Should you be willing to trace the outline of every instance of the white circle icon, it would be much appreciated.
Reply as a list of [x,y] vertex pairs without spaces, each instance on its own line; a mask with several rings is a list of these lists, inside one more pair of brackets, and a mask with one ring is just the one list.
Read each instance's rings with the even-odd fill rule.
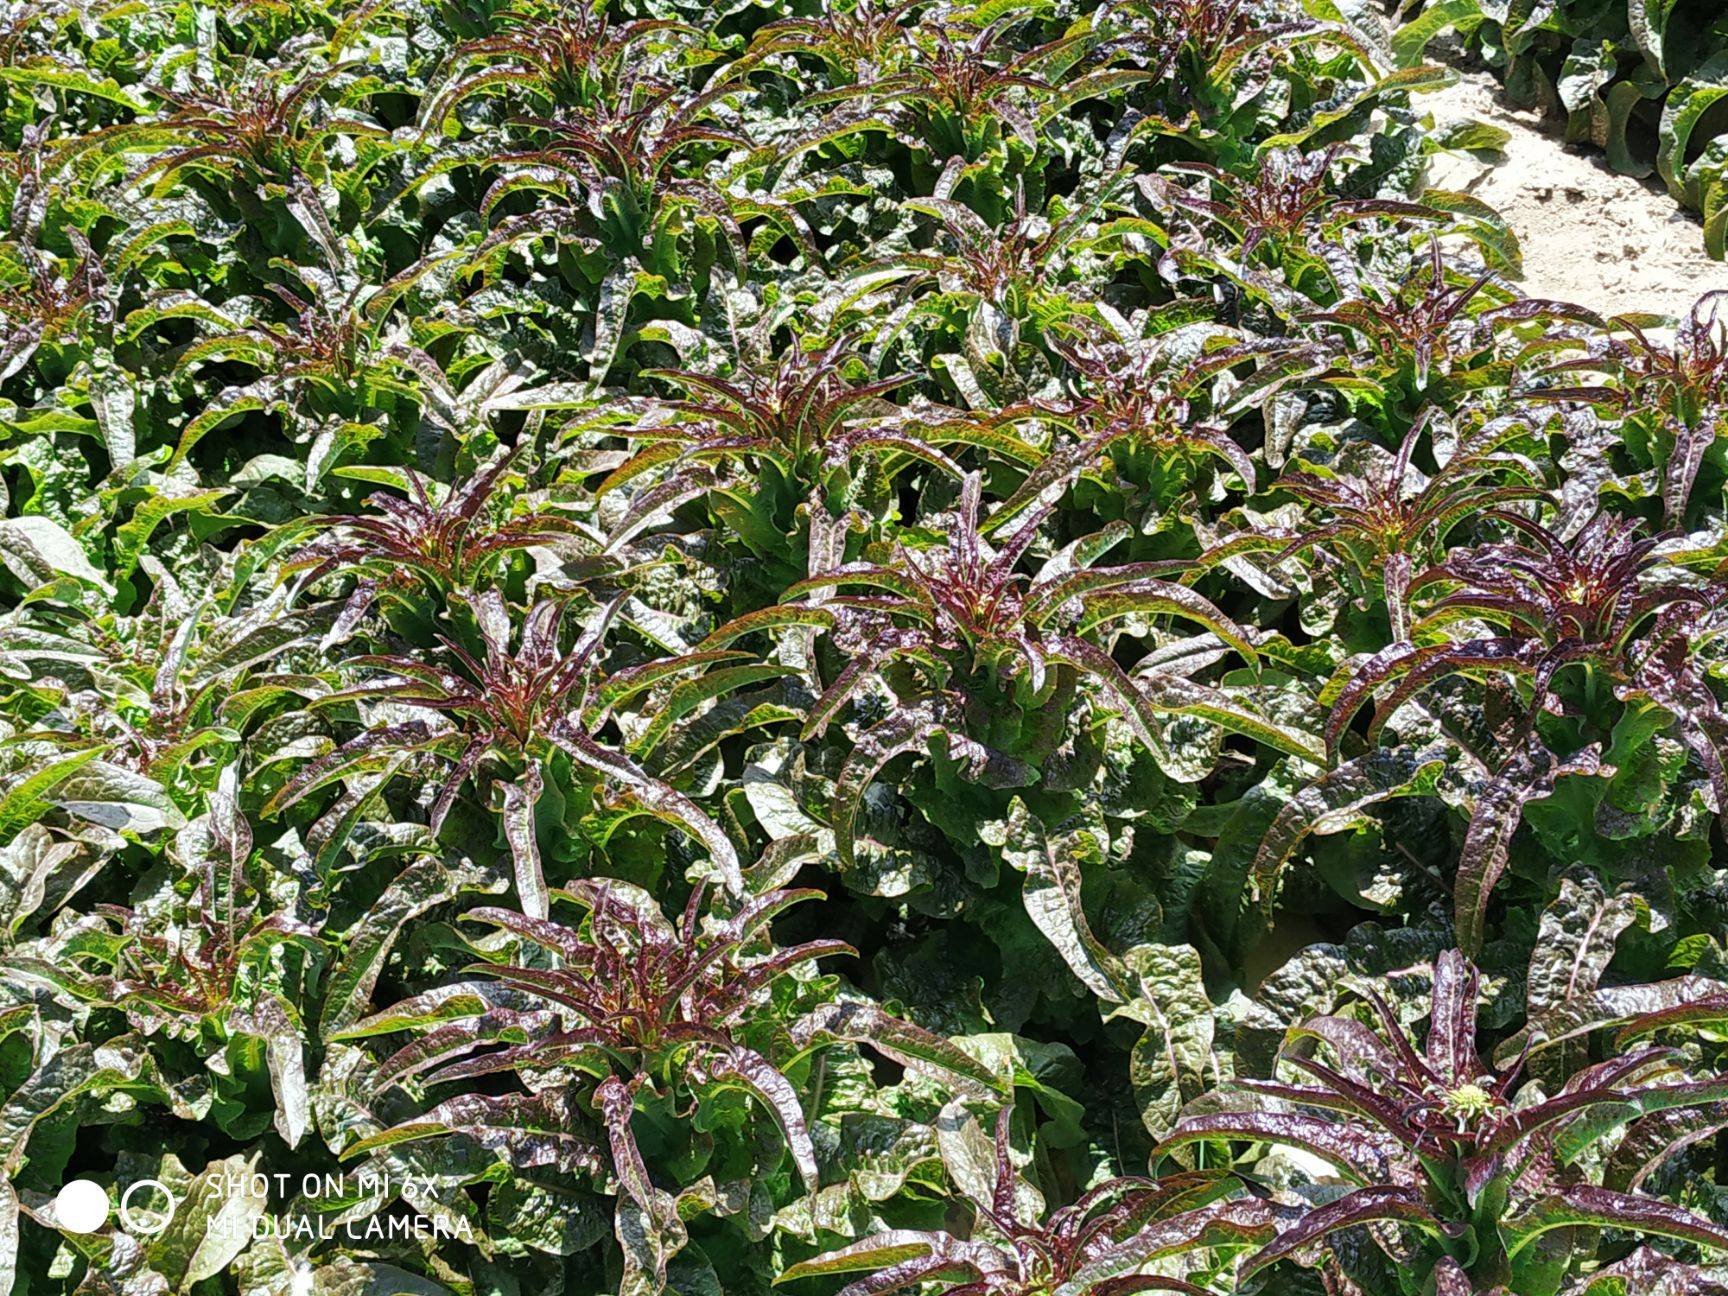
[[53,1203],[55,1221],[62,1230],[77,1234],[94,1233],[106,1223],[110,1207],[108,1196],[102,1186],[92,1180],[80,1178],[66,1183],[57,1193]]
[[[120,1199],[119,1210],[120,1222],[129,1233],[141,1236],[152,1236],[165,1230],[171,1222],[178,1201],[167,1186],[157,1179],[146,1178],[138,1180],[127,1187]],[[158,1210],[151,1197],[146,1197],[144,1203],[135,1205],[132,1198],[141,1190],[150,1190],[165,1200],[166,1204]]]

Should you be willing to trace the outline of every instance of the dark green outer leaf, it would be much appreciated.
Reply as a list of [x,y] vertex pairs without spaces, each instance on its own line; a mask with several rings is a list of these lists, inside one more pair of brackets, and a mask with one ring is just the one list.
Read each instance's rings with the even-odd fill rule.
[[1594,990],[1612,958],[1617,937],[1638,919],[1639,903],[1629,894],[1606,895],[1593,872],[1581,869],[1561,880],[1559,895],[1543,913],[1529,963],[1526,997],[1527,1011],[1532,1017]]
[[1184,1117],[1174,1132],[1154,1149],[1154,1161],[1176,1148],[1196,1142],[1225,1139],[1271,1143],[1300,1148],[1326,1160],[1356,1182],[1369,1182],[1383,1172],[1377,1141],[1360,1125],[1293,1112],[1253,1111],[1233,1111]]
[[[1055,1296],[1083,1296],[1087,1293],[1110,1289],[1110,1280],[1158,1259],[1215,1247],[1226,1248],[1244,1247],[1263,1241],[1275,1232],[1275,1225],[1265,1202],[1250,1198],[1237,1198],[1218,1202],[1154,1222],[1086,1264],[1073,1280],[1058,1288]],[[1125,1284],[1114,1290],[1134,1290]]]
[[1241,1276],[1247,1277],[1338,1230],[1373,1222],[1392,1222],[1417,1227],[1437,1236],[1442,1232],[1441,1224],[1414,1190],[1388,1187],[1370,1187],[1354,1191],[1310,1211],[1245,1263]]
[[499,785],[502,802],[502,826],[513,862],[517,893],[523,914],[531,918],[546,920],[550,913],[550,898],[541,864],[534,819],[535,807],[543,790],[543,777],[537,764],[529,764],[520,783],[505,780]]
[[463,892],[501,893],[507,885],[502,875],[461,860],[453,865],[438,856],[426,855],[409,865],[388,887],[348,937],[345,953],[330,975],[318,1035],[326,1040],[366,1015],[372,992],[391,948],[405,924]]
[[1142,946],[1131,952],[1132,965],[1141,993],[1124,1013],[1144,1020],[1146,1028],[1130,1054],[1129,1076],[1144,1125],[1155,1139],[1169,1133],[1186,1103],[1198,1097],[1216,1077],[1217,1066],[1213,1053],[1215,1029],[1211,1002],[1205,990],[1199,954],[1190,946]]
[[1603,1186],[1618,1191],[1638,1191],[1645,1179],[1668,1159],[1687,1147],[1713,1136],[1728,1126],[1728,1102],[1715,1102],[1699,1108],[1679,1108],[1655,1113],[1633,1123],[1609,1155],[1603,1169]]
[[1454,897],[1459,948],[1471,956],[1481,949],[1490,894],[1507,867],[1513,838],[1527,802],[1552,796],[1558,779],[1567,776],[1613,777],[1614,769],[1601,763],[1599,745],[1593,745],[1563,760],[1543,749],[1519,751],[1479,794],[1461,852]]
[[830,1039],[866,1044],[902,1065],[981,1098],[1006,1093],[1004,1080],[978,1060],[949,1041],[922,1028],[889,1015],[875,1004],[853,1001],[825,1005],[794,1025],[791,1034],[801,1049]]
[[1103,850],[1095,829],[1084,823],[1058,826],[1051,834],[1018,797],[1011,800],[1007,825],[1008,837],[1002,848],[1003,858],[1025,875],[1021,894],[1028,915],[1080,980],[1100,999],[1119,1004],[1129,996],[1129,980],[1122,962],[1094,936],[1085,914],[1081,897],[1085,869],[1103,869]]
[[1373,750],[1325,772],[1295,795],[1280,811],[1262,841],[1253,863],[1248,894],[1260,927],[1270,924],[1282,871],[1308,834],[1347,828],[1366,807],[1395,797],[1431,795],[1446,776],[1454,753],[1446,744],[1417,749],[1405,747]]
[[1494,1050],[1495,1063],[1503,1067],[1511,1064],[1528,1047],[1532,1054],[1612,1025],[1621,1025],[1653,1013],[1666,1011],[1722,995],[1728,987],[1703,976],[1689,976],[1665,982],[1603,988],[1550,1009],[1535,1017]]

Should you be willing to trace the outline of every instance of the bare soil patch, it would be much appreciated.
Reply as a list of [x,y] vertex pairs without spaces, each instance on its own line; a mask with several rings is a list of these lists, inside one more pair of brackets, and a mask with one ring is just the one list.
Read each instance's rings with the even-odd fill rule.
[[1704,252],[1700,224],[1655,183],[1613,173],[1599,156],[1566,149],[1537,113],[1520,111],[1505,102],[1494,79],[1488,73],[1463,71],[1457,85],[1422,97],[1420,106],[1432,111],[1440,128],[1456,119],[1476,119],[1509,131],[1511,138],[1500,155],[1442,154],[1431,159],[1431,187],[1470,193],[1500,211],[1521,241],[1525,274],[1521,286],[1530,296],[1575,302],[1607,315],[1636,311],[1683,314],[1700,294],[1712,289],[1728,289],[1728,264],[1711,260]]

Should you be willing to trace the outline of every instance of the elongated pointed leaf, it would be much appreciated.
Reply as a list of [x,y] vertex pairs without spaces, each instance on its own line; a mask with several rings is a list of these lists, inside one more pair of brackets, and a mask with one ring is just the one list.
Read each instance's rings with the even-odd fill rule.
[[1217,1064],[1213,1053],[1215,1034],[1213,1006],[1203,983],[1199,953],[1189,945],[1139,946],[1129,956],[1139,993],[1123,1013],[1144,1021],[1145,1029],[1129,1056],[1129,1078],[1144,1125],[1155,1139],[1171,1132],[1184,1105],[1201,1095],[1216,1076]]
[[344,950],[329,978],[318,1032],[323,1039],[331,1039],[364,1016],[393,944],[409,922],[465,891],[500,893],[506,884],[505,877],[477,866],[451,863],[437,856],[428,855],[414,861],[396,877],[346,936]]
[[1154,1149],[1154,1159],[1191,1143],[1212,1140],[1237,1140],[1278,1144],[1299,1148],[1326,1160],[1350,1177],[1360,1181],[1372,1179],[1380,1169],[1377,1153],[1378,1141],[1353,1124],[1292,1112],[1237,1111],[1205,1114],[1182,1118],[1175,1131]]
[[746,1089],[771,1112],[785,1136],[795,1164],[807,1190],[815,1191],[819,1176],[815,1152],[803,1113],[791,1083],[762,1056],[746,1048],[736,1046],[715,1055],[708,1065],[717,1078],[732,1080]]
[[1270,922],[1282,872],[1307,835],[1343,830],[1357,821],[1365,808],[1396,797],[1432,795],[1447,772],[1451,751],[1445,744],[1417,749],[1405,747],[1374,750],[1327,770],[1301,791],[1281,809],[1257,850],[1250,878],[1249,899],[1262,925]]
[[1095,831],[1086,824],[1060,825],[1050,833],[1018,797],[1010,802],[1003,858],[1023,874],[1022,899],[1029,916],[1075,974],[1092,992],[1108,1002],[1121,1003],[1130,993],[1128,973],[1120,960],[1093,935],[1081,901],[1085,870],[1104,868],[1103,850]]
[[1583,1225],[1637,1230],[1638,1232],[1693,1242],[1704,1247],[1728,1251],[1728,1233],[1690,1210],[1650,1197],[1582,1184],[1563,1187],[1548,1194],[1501,1226],[1509,1254],[1515,1257],[1549,1230]]
[[503,830],[513,862],[517,893],[523,913],[530,918],[546,919],[550,912],[550,899],[542,868],[534,819],[536,805],[543,790],[543,779],[538,766],[530,764],[520,782],[503,781],[499,786],[503,804],[502,813]]
[[1004,1093],[1004,1080],[984,1064],[948,1040],[891,1015],[874,1004],[854,1001],[828,1004],[795,1023],[791,1034],[802,1049],[824,1041],[840,1040],[864,1044],[908,1068],[960,1089],[971,1096],[985,1097]]
[[933,1260],[937,1265],[921,1272],[932,1278],[948,1273],[976,1276],[1006,1271],[1006,1258],[982,1244],[966,1243],[947,1234],[912,1230],[889,1230],[789,1267],[775,1279],[776,1285],[801,1279],[870,1270],[891,1271],[910,1262]]
[[1538,936],[1530,956],[1526,996],[1527,1012],[1533,1016],[1594,991],[1613,956],[1616,940],[1638,918],[1638,904],[1632,895],[1623,892],[1607,895],[1593,872],[1579,870],[1561,880],[1559,895],[1542,914]]
[[1242,1270],[1243,1277],[1249,1276],[1338,1230],[1369,1223],[1388,1222],[1417,1227],[1433,1235],[1440,1235],[1443,1227],[1418,1194],[1411,1190],[1386,1187],[1370,1187],[1347,1193],[1333,1201],[1309,1211],[1294,1225],[1246,1261]]
[[1713,1017],[1722,1012],[1718,1005],[1728,993],[1728,986],[1703,976],[1689,976],[1661,982],[1605,987],[1564,1002],[1537,1015],[1495,1049],[1495,1061],[1504,1067],[1527,1050],[1532,1054],[1611,1026],[1640,1023],[1651,1029],[1674,1013],[1683,1024],[1687,1010],[1699,1005]]
[[438,1104],[420,1116],[362,1140],[346,1150],[349,1157],[430,1138],[459,1137],[470,1139],[488,1151],[508,1154],[510,1165],[519,1169],[550,1167],[563,1173],[596,1172],[605,1167],[604,1149],[579,1107],[573,1090],[551,1089],[537,1093],[500,1095],[464,1094]]
[[1599,748],[1592,746],[1562,761],[1545,750],[1525,748],[1512,758],[1479,794],[1462,849],[1454,891],[1455,917],[1460,949],[1472,955],[1481,950],[1489,896],[1508,865],[1512,842],[1528,802],[1553,796],[1558,781],[1565,776],[1612,777],[1614,767],[1602,765]]
[[552,728],[551,739],[580,764],[595,768],[628,789],[648,812],[682,828],[709,850],[710,858],[728,887],[736,894],[744,893],[743,875],[736,850],[723,830],[687,796],[646,772],[623,754],[608,750],[572,724],[564,722]]
[[[1252,1198],[1233,1198],[1149,1222],[1126,1239],[1106,1249],[1085,1264],[1072,1281],[1056,1289],[1058,1296],[1084,1296],[1088,1293],[1138,1290],[1124,1274],[1163,1258],[1214,1248],[1241,1248],[1266,1241],[1277,1229],[1266,1203]],[[1186,1287],[1153,1287],[1149,1290],[1186,1290]]]

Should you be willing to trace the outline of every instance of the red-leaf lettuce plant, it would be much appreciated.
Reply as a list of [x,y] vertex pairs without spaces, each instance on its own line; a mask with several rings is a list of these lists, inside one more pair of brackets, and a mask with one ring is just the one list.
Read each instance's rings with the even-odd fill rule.
[[[1094,569],[1088,564],[1129,533],[1122,524],[1060,550],[1035,578],[1017,570],[1038,536],[1050,504],[1025,515],[1016,531],[993,544],[980,534],[980,476],[969,474],[944,548],[919,554],[900,543],[887,561],[848,564],[790,587],[785,604],[741,617],[716,631],[706,644],[719,646],[758,631],[790,625],[817,626],[828,631],[850,658],[811,707],[802,736],[815,739],[852,704],[868,685],[888,684],[895,698],[892,713],[861,728],[837,780],[831,820],[842,861],[853,861],[853,825],[864,792],[887,762],[940,741],[968,779],[993,787],[1025,786],[1037,779],[1037,766],[1062,740],[1065,715],[1085,680],[1098,689],[1101,703],[1121,714],[1139,741],[1156,754],[1165,751],[1161,716],[1194,714],[1282,751],[1309,758],[1316,755],[1308,743],[1225,692],[1179,675],[1155,671],[1132,679],[1094,632],[1126,617],[1169,615],[1199,624],[1251,664],[1258,659],[1252,642],[1215,605],[1185,586],[1163,579],[1172,564],[1146,563]],[[833,593],[850,587],[871,593]]]
[[277,814],[338,781],[349,787],[313,828],[312,838],[322,849],[346,831],[355,807],[375,795],[415,757],[442,755],[451,762],[428,809],[429,827],[436,834],[470,776],[488,761],[502,767],[494,785],[502,798],[503,831],[515,863],[518,896],[531,917],[545,918],[548,902],[535,826],[534,808],[545,788],[544,767],[555,754],[618,785],[645,812],[675,824],[699,841],[730,887],[743,887],[736,850],[722,829],[684,794],[644,770],[626,755],[594,738],[615,707],[663,681],[746,654],[710,651],[657,659],[607,674],[600,667],[604,637],[626,596],[620,594],[603,607],[567,650],[560,634],[570,599],[543,599],[528,610],[518,630],[498,590],[465,597],[483,648],[477,656],[452,637],[439,635],[451,666],[408,654],[365,655],[352,664],[380,677],[321,698],[324,707],[372,702],[436,713],[443,723],[419,719],[378,723],[306,765],[271,798],[264,812]]
[[[1631,469],[1653,467],[1661,470],[1664,523],[1682,526],[1700,470],[1728,426],[1728,322],[1721,319],[1728,292],[1704,293],[1680,322],[1670,343],[1652,337],[1635,317],[1613,320],[1623,337],[1610,332],[1598,338],[1558,340],[1530,350],[1527,395],[1538,400],[1588,403],[1615,420],[1615,448]],[[1593,386],[1569,385],[1583,375],[1599,375],[1603,381]],[[1584,357],[1553,360],[1554,355],[1569,355],[1581,346],[1588,352]]]
[[[1725,786],[1719,749],[1724,727],[1715,701],[1692,657],[1713,624],[1716,593],[1655,556],[1662,537],[1640,537],[1638,525],[1598,513],[1567,538],[1519,514],[1496,509],[1491,515],[1521,538],[1452,551],[1444,560],[1408,579],[1409,598],[1437,585],[1447,591],[1428,602],[1407,637],[1346,668],[1335,693],[1325,736],[1336,753],[1351,720],[1378,688],[1390,684],[1367,730],[1371,744],[1400,707],[1441,678],[1458,674],[1528,680],[1523,718],[1508,739],[1510,751],[1478,795],[1457,874],[1456,901],[1460,944],[1472,952],[1480,946],[1488,894],[1504,871],[1525,803],[1551,795],[1557,778],[1572,774],[1612,776],[1600,760],[1600,740],[1610,738],[1626,711],[1615,700],[1647,699],[1671,716],[1673,730],[1710,776],[1720,800]],[[1582,667],[1580,690],[1563,696],[1559,676],[1571,666]],[[1545,727],[1563,747],[1557,754],[1544,739]],[[1541,723],[1550,710],[1568,723]],[[1487,625],[1493,632],[1471,634],[1469,628]]]
[[[1393,1257],[1405,1292],[1421,1292],[1436,1266],[1447,1260],[1481,1284],[1503,1283],[1524,1296],[1547,1296],[1595,1252],[1601,1227],[1728,1250],[1728,1232],[1685,1209],[1638,1193],[1610,1189],[1590,1180],[1591,1151],[1621,1129],[1636,1146],[1657,1126],[1720,1102],[1728,1090],[1728,1078],[1694,1079],[1681,1069],[1675,1049],[1638,1047],[1572,1073],[1552,1092],[1521,1083],[1522,1055],[1498,1071],[1485,1065],[1477,1050],[1478,971],[1457,951],[1448,951],[1435,962],[1429,1030],[1422,1054],[1412,1046],[1396,1013],[1376,992],[1367,995],[1379,1031],[1353,1017],[1322,1015],[1291,1030],[1280,1059],[1309,1083],[1242,1079],[1185,1117],[1160,1150],[1165,1153],[1218,1140],[1297,1147],[1331,1165],[1349,1187],[1326,1197],[1245,1263],[1244,1278],[1288,1258],[1340,1230],[1366,1225]],[[1648,1149],[1659,1158],[1677,1146],[1668,1140]]]
[[424,1030],[377,1067],[374,1089],[411,1084],[422,1090],[501,1073],[515,1074],[531,1092],[489,1096],[468,1091],[346,1148],[347,1158],[421,1139],[468,1134],[523,1166],[550,1162],[570,1171],[590,1165],[592,1145],[567,1116],[572,1089],[599,1116],[619,1189],[618,1232],[630,1256],[629,1230],[649,1228],[661,1267],[687,1236],[671,1195],[654,1183],[637,1144],[637,1124],[653,1127],[658,1147],[679,1127],[698,1145],[726,1140],[725,1090],[740,1089],[778,1124],[786,1151],[765,1157],[760,1141],[736,1132],[737,1145],[711,1150],[717,1171],[749,1175],[771,1174],[782,1155],[789,1155],[804,1188],[814,1190],[821,1172],[797,1088],[787,1073],[809,1045],[841,1037],[875,1044],[886,1056],[948,1076],[968,1092],[990,1092],[991,1074],[947,1041],[861,1005],[827,1004],[787,1030],[777,1019],[791,1001],[780,989],[816,958],[853,952],[844,942],[825,938],[781,948],[768,939],[768,924],[787,908],[822,894],[808,889],[767,891],[704,923],[705,886],[696,885],[677,923],[668,921],[651,895],[628,883],[606,879],[575,882],[553,894],[588,910],[579,927],[486,906],[465,915],[517,939],[512,947],[465,970],[471,979],[412,998],[340,1032],[342,1039]]
[[1184,1279],[1146,1270],[1149,1265],[1162,1269],[1216,1249],[1229,1251],[1264,1241],[1275,1231],[1267,1204],[1246,1195],[1229,1178],[1205,1172],[1180,1173],[1161,1178],[1114,1177],[1090,1187],[1069,1204],[1046,1211],[1042,1195],[1017,1175],[1011,1144],[1012,1109],[1003,1107],[997,1118],[993,1148],[972,1117],[954,1103],[938,1118],[942,1158],[972,1216],[969,1234],[895,1228],[789,1267],[779,1281],[871,1270],[841,1289],[841,1296],[875,1296],[934,1283],[943,1296],[1038,1296],[1059,1291],[1069,1296],[1122,1296],[1143,1290],[1201,1294],[1204,1288]]

